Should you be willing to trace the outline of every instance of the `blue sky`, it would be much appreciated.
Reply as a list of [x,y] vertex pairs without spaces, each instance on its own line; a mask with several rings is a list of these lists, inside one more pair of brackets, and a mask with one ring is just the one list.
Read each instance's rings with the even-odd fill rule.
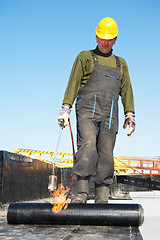
[[[159,72],[160,54],[160,45],[159,47],[160,33],[159,29],[160,23],[160,2],[157,0],[151,1],[135,0],[133,1],[121,0],[110,1],[104,0],[97,1],[93,0],[70,1],[38,0],[0,0],[0,75],[1,83],[0,106],[1,111],[0,126],[0,150],[12,151],[16,148],[35,149],[42,150],[55,151],[59,130],[57,123],[57,116],[61,108],[64,93],[73,63],[78,53],[83,50],[93,49],[96,47],[95,34],[95,30],[99,21],[106,16],[114,18],[118,24],[119,32],[117,43],[114,47],[114,53],[124,58],[128,65],[135,98],[136,118],[136,130],[134,134],[131,138],[127,137],[126,132],[122,127],[124,118],[123,109],[120,99],[119,115],[120,119],[119,126],[119,132],[114,152],[114,155],[127,156],[160,156],[159,140],[160,128],[159,120],[160,116],[159,106],[160,100],[160,76]],[[72,152],[68,126],[62,133],[59,151]],[[74,134],[75,146],[76,144],[76,127],[74,105],[71,115],[71,122]]]

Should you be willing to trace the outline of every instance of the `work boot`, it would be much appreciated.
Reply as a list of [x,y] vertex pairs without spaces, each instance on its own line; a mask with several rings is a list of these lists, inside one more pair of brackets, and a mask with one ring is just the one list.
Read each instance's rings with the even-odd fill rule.
[[86,179],[78,179],[77,182],[77,194],[72,197],[71,202],[72,203],[84,203],[84,205],[87,201],[88,193],[88,181],[90,180]]
[[109,195],[109,187],[107,186],[98,186],[100,187],[96,187],[96,192],[95,203],[107,204],[108,203]]

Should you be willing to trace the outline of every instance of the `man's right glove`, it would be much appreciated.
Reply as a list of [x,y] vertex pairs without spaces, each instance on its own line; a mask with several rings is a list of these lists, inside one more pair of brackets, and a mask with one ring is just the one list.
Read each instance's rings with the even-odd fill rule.
[[135,114],[134,114],[130,112],[129,112],[125,115],[125,119],[123,127],[124,129],[128,126],[126,125],[129,125],[129,127],[127,135],[130,136],[132,135],[135,130]]
[[66,105],[62,105],[62,108],[58,116],[58,123],[61,128],[63,128],[68,125],[70,112],[71,112],[70,108]]

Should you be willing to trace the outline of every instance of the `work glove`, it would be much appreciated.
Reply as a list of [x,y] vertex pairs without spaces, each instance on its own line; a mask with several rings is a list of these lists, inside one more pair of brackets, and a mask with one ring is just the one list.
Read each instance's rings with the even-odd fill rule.
[[70,112],[71,112],[70,108],[66,105],[62,105],[62,108],[60,112],[59,111],[58,119],[58,123],[61,128],[64,128],[68,125]]
[[123,127],[124,129],[128,126],[126,125],[129,125],[129,127],[127,135],[130,136],[132,135],[135,130],[135,114],[134,114],[130,112],[125,115],[125,119]]

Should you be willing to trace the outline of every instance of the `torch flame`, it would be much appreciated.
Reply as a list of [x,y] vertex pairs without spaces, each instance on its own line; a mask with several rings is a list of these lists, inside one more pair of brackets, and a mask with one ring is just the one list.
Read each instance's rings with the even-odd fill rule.
[[65,189],[65,188],[62,183],[58,185],[58,189],[52,193],[50,190],[50,194],[54,197],[54,202],[50,204],[54,205],[53,206],[52,210],[54,214],[55,212],[56,214],[60,212],[62,208],[66,209],[68,207],[68,203],[67,205],[66,200],[67,200],[65,195],[69,190],[70,189]]

